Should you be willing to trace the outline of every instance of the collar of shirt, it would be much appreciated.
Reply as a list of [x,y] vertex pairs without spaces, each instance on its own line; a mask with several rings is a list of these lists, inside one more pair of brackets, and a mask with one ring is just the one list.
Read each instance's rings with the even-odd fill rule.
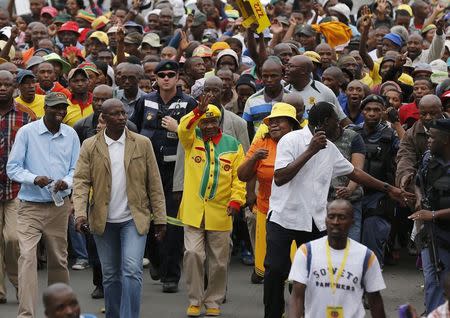
[[106,129],[104,129],[104,135],[106,144],[109,146],[116,142],[121,144],[125,144],[125,129],[122,134],[118,140],[114,140],[106,135]]
[[48,129],[44,121],[44,117],[42,117],[42,118],[38,120],[38,131],[39,135],[41,135],[47,133],[47,132],[55,137],[60,135],[67,136],[67,135],[63,127],[64,124],[61,123],[60,128],[58,132],[54,134],[48,130]]
[[88,97],[86,101],[86,102],[83,103],[83,101],[75,99],[73,96],[73,93],[72,96],[70,98],[70,102],[75,105],[78,105],[83,109],[87,107],[92,104],[93,98],[93,94],[89,92],[88,93]]
[[213,145],[217,145],[220,141],[222,137],[222,133],[220,129],[219,128],[218,134],[213,137],[209,139],[208,139],[204,137],[203,138],[204,141],[208,141],[210,140],[215,144]]
[[145,92],[138,88],[137,94],[136,95],[134,99],[130,99],[130,100],[126,98],[125,94],[124,89],[121,89],[117,91],[116,99],[117,98],[123,100],[128,103],[131,103],[138,100],[140,97],[146,94]]
[[266,102],[276,101],[278,102],[282,100],[283,95],[285,91],[285,88],[280,84],[282,88],[280,94],[274,98],[269,97],[266,93],[266,91],[264,88],[263,95],[264,93],[264,98]]

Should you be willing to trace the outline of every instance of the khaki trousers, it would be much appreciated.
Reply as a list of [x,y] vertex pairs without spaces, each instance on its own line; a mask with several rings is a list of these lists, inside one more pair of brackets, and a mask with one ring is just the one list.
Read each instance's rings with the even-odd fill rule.
[[19,269],[18,277],[19,285],[19,304],[18,317],[36,317],[35,309],[38,301],[38,283],[36,250],[39,242],[42,237],[44,238],[47,252],[48,285],[59,282],[69,283],[69,274],[67,266],[67,237],[68,217],[70,209],[70,204],[67,197],[62,207],[56,207],[53,202],[49,203],[36,203],[23,201],[19,202],[17,224],[17,233],[20,249],[20,255],[18,263]]
[[[185,250],[183,264],[185,271],[188,294],[190,305],[199,306],[203,304],[208,308],[219,308],[223,301],[226,291],[228,265],[230,249],[230,231],[207,231],[207,230],[190,226],[185,226],[184,231],[184,238]],[[205,260],[206,262],[208,285],[206,291],[204,289]]]
[[19,247],[16,230],[17,224],[17,206],[18,200],[12,200],[0,202],[0,298],[6,298],[5,276],[7,275],[10,281],[17,290],[18,286],[18,269]]
[[252,212],[247,206],[244,210],[245,212],[245,218],[247,225],[249,233],[249,235],[253,251],[254,254],[255,252],[255,245],[256,239],[255,241],[256,233],[256,213]]

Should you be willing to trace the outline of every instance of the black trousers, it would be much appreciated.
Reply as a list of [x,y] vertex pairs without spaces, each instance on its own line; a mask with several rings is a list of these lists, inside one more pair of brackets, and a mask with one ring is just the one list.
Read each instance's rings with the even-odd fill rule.
[[281,318],[285,310],[284,291],[285,282],[288,277],[291,265],[290,254],[292,240],[295,240],[298,247],[305,243],[319,238],[326,235],[326,231],[319,232],[313,221],[313,231],[309,232],[292,230],[287,229],[271,221],[269,217],[266,228],[266,238],[267,246],[266,255],[264,263],[265,268],[264,285],[264,296],[265,318]]
[[92,234],[88,234],[87,236],[86,234],[87,247],[89,258],[89,262],[92,267],[93,273],[93,282],[94,286],[97,286],[101,288],[103,287],[102,282],[102,273],[101,264],[99,259],[95,242],[93,238]]

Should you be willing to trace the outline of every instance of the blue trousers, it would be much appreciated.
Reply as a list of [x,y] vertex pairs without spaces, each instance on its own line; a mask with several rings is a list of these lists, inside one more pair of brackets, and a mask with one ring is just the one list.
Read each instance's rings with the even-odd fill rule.
[[73,251],[77,260],[88,260],[88,255],[86,241],[85,234],[77,232],[75,229],[74,218],[75,217],[71,216],[69,218],[69,223],[68,227],[69,235],[72,246]]
[[423,272],[425,283],[425,299],[426,313],[429,314],[436,308],[441,305],[445,302],[443,283],[445,275],[450,269],[450,251],[442,248],[438,248],[437,250],[439,258],[444,265],[444,269],[439,275],[439,281],[437,281],[435,268],[430,259],[429,249],[426,248],[421,251],[421,253]]
[[129,317],[130,318],[138,318],[140,311],[140,304],[142,289],[142,276],[143,270],[142,265],[147,235],[140,235],[137,231],[135,224],[133,220],[120,223],[107,223],[103,235],[94,235],[94,237],[102,269],[106,313],[106,317],[111,318]]

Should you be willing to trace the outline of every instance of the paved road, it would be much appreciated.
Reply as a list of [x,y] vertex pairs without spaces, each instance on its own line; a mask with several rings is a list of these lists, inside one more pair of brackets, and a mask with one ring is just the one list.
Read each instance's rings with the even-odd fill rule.
[[[419,313],[423,312],[423,294],[421,289],[422,279],[422,274],[414,269],[415,258],[403,255],[401,265],[386,267],[383,274],[388,288],[383,293],[383,297],[387,314],[387,317],[397,317],[396,310],[398,305],[408,302],[415,305]],[[228,302],[222,306],[223,317],[230,318],[263,318],[262,292],[262,285],[251,285],[249,279],[251,268],[240,264],[237,259],[233,259],[228,287]],[[162,294],[160,282],[153,282],[145,270],[143,298],[142,296],[142,317],[175,318],[184,318],[187,302],[186,291],[182,281],[180,293],[174,294]],[[99,311],[103,304],[102,300],[92,300],[89,295],[92,289],[92,279],[90,270],[83,271],[71,271],[71,283],[78,295],[83,312],[96,314],[100,318],[105,317]],[[14,300],[0,306],[0,318],[15,317],[18,303]],[[41,291],[46,283],[46,271],[39,271],[39,280]],[[39,305],[39,318],[44,317],[41,299]],[[13,287],[8,285],[9,299],[14,295]]]

